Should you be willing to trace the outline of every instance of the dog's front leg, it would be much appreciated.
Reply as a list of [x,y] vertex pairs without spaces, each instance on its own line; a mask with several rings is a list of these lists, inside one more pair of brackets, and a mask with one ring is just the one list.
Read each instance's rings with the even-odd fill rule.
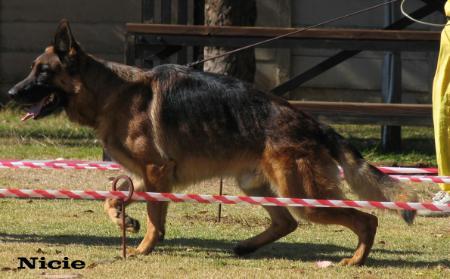
[[[165,222],[168,204],[167,202],[147,202],[147,230],[143,240],[139,245],[136,251],[139,254],[147,254],[151,252],[159,240],[164,239],[165,229]],[[174,163],[168,162],[162,166],[152,165],[146,166],[146,175],[145,182],[147,191],[154,192],[170,192],[171,184],[173,175]]]
[[145,255],[149,253],[153,250],[159,239],[162,230],[161,226],[161,222],[160,222],[163,209],[162,202],[147,202],[147,230],[143,240],[141,242],[135,251],[139,254],[143,254]]

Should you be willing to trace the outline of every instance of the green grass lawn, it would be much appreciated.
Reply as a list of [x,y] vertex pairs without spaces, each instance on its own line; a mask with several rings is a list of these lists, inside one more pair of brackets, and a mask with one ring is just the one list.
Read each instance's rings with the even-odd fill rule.
[[402,127],[402,152],[398,153],[385,153],[381,151],[381,130],[380,126],[368,125],[335,125],[334,128],[340,133],[347,138],[362,152],[368,161],[386,165],[403,165],[432,166],[436,164],[435,159],[435,151],[433,129],[432,127]]
[[0,158],[23,159],[53,159],[58,158],[96,160],[101,159],[102,151],[100,144],[95,137],[91,129],[79,126],[68,121],[63,113],[57,116],[51,116],[42,121],[37,121],[31,120],[23,122],[20,121],[21,113],[13,110],[4,110],[0,112]]
[[[231,249],[239,241],[261,232],[268,223],[267,217],[259,207],[249,206],[225,206],[223,211],[224,217],[220,223],[216,222],[217,205],[183,204],[171,204],[166,238],[151,255],[134,257],[124,261],[117,259],[120,254],[120,232],[106,217],[99,202],[78,201],[0,200],[0,217],[3,223],[0,229],[0,278],[36,278],[36,274],[80,274],[87,278],[228,278],[438,278],[448,278],[450,274],[449,250],[450,246],[449,218],[418,218],[413,226],[406,226],[396,215],[384,212],[376,212],[380,219],[379,229],[373,250],[365,267],[346,267],[334,266],[324,269],[317,268],[314,262],[325,260],[337,262],[343,257],[351,256],[357,240],[349,230],[336,226],[324,226],[302,222],[294,233],[244,258],[234,256]],[[73,260],[77,259],[86,262],[88,268],[81,270],[58,271],[16,270],[18,263],[17,257],[34,257],[61,259],[66,256]],[[129,213],[143,222],[145,209],[143,203],[130,206]],[[131,235],[128,240],[129,245],[136,246],[143,237],[143,231],[136,235]],[[201,190],[194,187],[193,191]]]
[[[324,269],[317,268],[315,262],[321,260],[339,261],[343,257],[349,257],[357,243],[354,235],[347,229],[335,226],[322,226],[302,221],[295,232],[245,258],[238,258],[231,253],[232,248],[238,241],[261,232],[268,225],[268,218],[261,208],[253,206],[224,206],[222,222],[216,222],[217,205],[187,204],[171,204],[169,213],[166,239],[151,255],[134,257],[124,261],[117,258],[120,254],[120,231],[108,220],[99,201],[57,201],[0,199],[0,278],[49,278],[56,274],[79,276],[88,278],[314,278],[450,278],[450,218],[430,218],[418,217],[414,226],[406,226],[395,213],[380,211],[373,211],[379,218],[379,229],[373,250],[365,267],[346,267],[334,266]],[[20,114],[12,110],[0,111],[0,158],[31,159],[52,159],[56,158],[98,160],[102,157],[101,148],[91,131],[68,122],[63,115],[52,117],[42,121],[19,122]],[[405,165],[434,165],[432,129],[418,128],[404,128],[404,152],[400,154],[381,154],[379,146],[379,128],[374,126],[344,126],[338,125],[337,129],[363,151],[364,155],[372,162]],[[0,170],[0,187],[92,189],[104,190],[109,187],[108,179],[120,173],[111,171]],[[33,257],[60,259],[67,257],[85,261],[89,268],[82,270],[55,271],[41,270],[17,270],[18,262],[17,257]],[[190,187],[187,192],[212,194],[217,192],[218,182],[214,180]],[[129,213],[145,224],[145,206],[141,203],[130,206]],[[428,199],[437,188],[433,185],[414,184],[423,199]],[[232,181],[226,180],[224,194],[240,194]],[[128,241],[131,246],[137,246],[145,230],[138,233],[130,236]]]

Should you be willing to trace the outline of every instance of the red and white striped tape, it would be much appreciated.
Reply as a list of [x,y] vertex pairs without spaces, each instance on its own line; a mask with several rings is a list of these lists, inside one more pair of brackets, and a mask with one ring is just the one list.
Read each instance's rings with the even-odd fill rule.
[[389,176],[399,181],[406,182],[431,183],[449,183],[450,185],[450,176],[418,176],[398,175],[391,175]]
[[[0,160],[0,169],[65,169],[88,170],[119,170],[123,168],[120,165],[112,162],[94,161],[66,160]],[[409,168],[387,167],[379,167],[380,170],[388,174],[396,174],[390,176],[395,179],[404,182],[440,183],[450,183],[450,176],[432,176],[422,175],[418,176],[400,175],[401,174],[436,174],[438,169],[432,168],[426,168],[422,169],[418,168]]]
[[[0,160],[0,169],[4,168],[21,169],[79,169],[77,170],[86,169],[111,170],[118,170],[122,168],[119,164],[113,162],[95,161],[69,160]],[[377,167],[383,172],[389,174],[437,174],[437,168],[420,168],[386,167]]]
[[118,164],[113,162],[95,161],[68,160],[67,160],[0,160],[0,169],[65,169],[88,170],[119,170],[123,168]]
[[384,173],[389,174],[437,174],[439,169],[435,168],[422,168],[402,167],[377,167],[378,169]]
[[[211,203],[234,204],[245,204],[275,206],[308,207],[326,207],[380,209],[392,209],[440,211],[450,212],[450,204],[425,203],[409,202],[390,202],[368,201],[336,200],[303,199],[297,198],[254,197],[240,196],[205,195],[193,194],[158,193],[145,192],[134,192],[132,200],[139,201],[161,201],[180,202]],[[0,189],[0,198],[31,198],[54,199],[72,199],[95,200],[103,200],[107,198],[127,198],[128,192],[124,191],[95,191],[87,190],[83,191],[79,190],[44,190],[22,189]]]

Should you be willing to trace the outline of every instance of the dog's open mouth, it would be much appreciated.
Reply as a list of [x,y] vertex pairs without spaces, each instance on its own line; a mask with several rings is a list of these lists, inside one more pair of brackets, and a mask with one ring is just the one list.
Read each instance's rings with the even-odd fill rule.
[[41,117],[45,116],[51,113],[57,109],[60,105],[61,103],[61,99],[58,93],[53,93],[47,96],[46,96],[38,102],[29,106],[27,109],[27,113],[21,118],[21,121],[25,121],[31,119],[37,119]]

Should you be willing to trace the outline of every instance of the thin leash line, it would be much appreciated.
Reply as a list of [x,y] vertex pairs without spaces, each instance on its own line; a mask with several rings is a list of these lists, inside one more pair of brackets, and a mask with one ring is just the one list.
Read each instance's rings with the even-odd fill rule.
[[386,5],[400,1],[398,0],[392,0],[385,2],[381,3],[347,14],[324,21],[317,24],[311,25],[288,33],[281,35],[268,39],[252,44],[232,50],[218,55],[200,60],[195,61],[185,65],[190,67],[212,60],[226,56],[248,49],[268,43],[283,38],[302,32],[318,27],[331,23],[345,19],[353,16],[367,12]]
[[420,24],[435,27],[444,27],[448,25],[450,25],[450,23],[444,24],[440,24],[423,21],[413,18],[411,15],[406,12],[404,6],[406,2],[406,0],[402,0],[400,7],[401,12],[404,16],[413,21]]

